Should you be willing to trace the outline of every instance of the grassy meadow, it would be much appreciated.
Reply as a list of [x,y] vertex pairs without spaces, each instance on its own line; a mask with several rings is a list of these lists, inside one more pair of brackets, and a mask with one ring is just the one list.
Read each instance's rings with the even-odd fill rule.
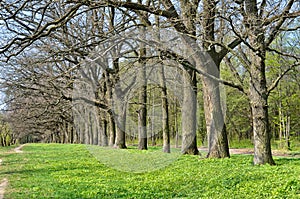
[[4,148],[0,152],[0,157],[3,161],[0,171],[0,179],[8,178],[10,184],[6,189],[5,198],[11,199],[38,198],[137,198],[145,199],[150,198],[252,198],[300,198],[300,158],[292,158],[275,157],[276,166],[252,166],[252,155],[234,155],[229,159],[205,159],[200,156],[181,155],[175,150],[173,154],[162,154],[159,148],[154,147],[147,151],[139,151],[132,148],[125,150],[109,150],[99,147],[82,145],[44,144],[29,144],[23,147],[24,153],[5,153]]

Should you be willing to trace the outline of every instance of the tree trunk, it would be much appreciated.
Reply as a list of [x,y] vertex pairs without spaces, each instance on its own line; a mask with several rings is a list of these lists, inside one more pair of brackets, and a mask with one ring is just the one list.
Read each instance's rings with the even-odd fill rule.
[[87,121],[84,125],[84,134],[83,138],[84,136],[83,144],[90,144],[89,141],[90,141],[89,137],[90,139],[89,124],[89,118],[87,118]]
[[151,136],[152,146],[156,146],[156,140],[155,125],[154,127],[155,123],[154,115],[155,113],[155,94],[154,96],[153,92],[151,92],[152,94],[152,109],[151,124]]
[[125,137],[126,119],[127,109],[126,105],[127,105],[126,97],[125,97],[123,92],[119,86],[120,85],[116,85],[115,92],[116,95],[118,99],[116,104],[115,104],[117,111],[117,113],[113,116],[115,117],[116,133],[116,137],[114,146],[118,148],[127,148],[125,142],[126,144]]
[[[104,71],[105,75],[105,83],[107,91],[107,93],[106,100],[109,107],[112,108],[113,104],[112,102],[113,100],[113,88],[110,72],[109,74],[108,69],[107,69]],[[112,113],[108,113],[108,117],[109,133],[109,146],[114,146],[116,137],[116,129],[114,117]],[[114,68],[118,68],[118,59],[117,59],[113,61],[113,64]]]
[[[114,105],[117,110],[117,114],[112,113],[115,120],[116,132],[116,136],[114,146],[122,149],[127,148],[126,145],[126,138],[125,134],[126,122],[127,100],[124,92],[120,86],[119,84],[115,84],[115,88],[114,93],[115,94],[117,99],[115,104]],[[113,61],[113,65],[115,72],[115,81],[118,82],[120,77],[119,76],[119,58],[117,58]]]
[[287,114],[286,129],[286,148],[287,150],[291,150],[290,145],[290,118],[289,114]]
[[102,125],[101,124],[100,129],[101,127],[102,126],[102,130],[100,130],[101,134],[100,137],[101,135],[101,146],[105,146],[104,147],[108,146],[108,140],[107,131],[108,123],[105,117],[104,118],[102,121]]
[[[158,74],[160,83],[161,91],[161,99],[162,121],[163,141],[163,152],[168,153],[170,153],[170,135],[169,116],[169,108],[167,91],[166,80],[165,76],[164,65],[162,64],[158,66]],[[160,26],[160,19],[157,15],[155,19],[157,25]],[[161,38],[161,36],[158,30],[157,39],[159,42]],[[153,139],[155,140],[155,135],[153,135]]]
[[[138,121],[139,139],[138,148],[141,150],[147,150],[147,109],[146,105],[147,101],[147,95],[146,91],[147,87],[146,85],[143,85],[141,89],[139,99],[140,107],[138,113]],[[143,71],[142,73],[144,73]]]
[[[279,112],[278,110],[279,116],[279,138],[280,148],[281,148],[285,147],[283,145],[282,139],[283,137],[283,133],[284,123],[283,117],[282,114],[283,116],[282,111],[282,104],[280,100],[279,105]],[[279,93],[280,95],[280,90]]]
[[166,83],[166,80],[164,72],[164,66],[162,65],[160,66],[159,67],[159,73],[158,71],[160,78],[161,94],[162,112],[162,119],[163,137],[163,152],[168,153],[170,153],[170,139],[169,120],[169,108]]
[[109,137],[110,135],[109,140],[109,146],[114,146],[114,145],[116,138],[116,129],[114,117],[110,114],[109,115],[109,127],[110,133]]
[[196,155],[199,154],[198,147],[197,149],[196,130],[196,121],[197,99],[197,89],[196,76],[194,71],[191,71],[183,70],[183,78],[184,82],[182,112],[182,143],[181,152],[184,154],[192,154]]
[[[221,103],[220,91],[219,87],[219,83],[209,78],[202,76],[203,91],[204,105],[204,111],[205,115],[207,132],[208,144],[208,153],[207,157],[212,158],[221,158],[230,157],[229,153],[229,149],[227,135],[226,130]],[[215,41],[215,22],[216,8],[217,2],[214,0],[204,0],[203,3],[203,8],[204,22],[203,20],[204,36],[203,46],[207,51],[210,56],[208,62],[204,60],[201,60],[201,64],[205,64],[205,66],[202,66],[205,72],[217,78],[221,77],[220,76],[220,61],[218,55],[214,46],[211,46],[211,41]]]
[[253,121],[254,149],[254,164],[264,164],[268,163],[272,165],[275,163],[272,157],[270,140],[271,138],[270,131],[270,127],[268,117],[268,99],[266,83],[265,70],[265,60],[261,57],[265,57],[265,53],[263,51],[263,56],[257,56],[253,51],[251,58],[252,63],[250,71],[251,71],[250,90],[250,99]]
[[116,136],[115,147],[122,149],[127,148],[126,146],[125,135],[126,117],[126,105],[122,104],[119,104],[118,107],[119,112],[117,118],[117,123]]
[[[270,140],[271,138],[269,121],[268,114],[268,99],[267,86],[265,72],[265,68],[266,51],[264,32],[262,23],[263,23],[258,15],[258,10],[257,5],[255,0],[246,0],[245,3],[246,14],[245,19],[247,24],[248,23],[252,25],[248,27],[249,44],[252,48],[249,54],[249,59],[251,63],[250,68],[250,103],[252,112],[253,124],[254,148],[254,161],[253,161],[255,165],[266,164],[274,165],[275,163],[272,157]],[[255,51],[252,49],[258,49]]]
[[69,138],[70,136],[69,143],[71,144],[75,143],[74,134],[73,127],[71,123],[69,126],[69,131],[70,135]]
[[[139,139],[138,148],[141,150],[147,150],[147,86],[146,67],[145,58],[146,54],[146,50],[143,43],[141,43],[140,48],[140,61],[139,59],[140,64],[140,68],[138,72],[138,82],[141,83],[141,89],[139,93],[139,104],[140,102],[138,113],[138,123]],[[145,27],[141,27],[140,29],[141,33],[145,33]]]
[[253,115],[253,123],[254,145],[254,164],[264,164],[268,163],[272,165],[275,164],[271,154],[270,133],[270,129],[268,118],[268,108],[266,90],[264,78],[258,77],[263,75],[253,67],[252,68],[252,76],[250,86],[250,97],[251,107]]
[[[99,125],[99,116],[97,112],[98,111],[99,113],[99,110],[95,110],[95,113],[91,113],[91,126],[90,131],[92,132],[91,143],[93,145],[98,145],[99,143],[98,137],[99,137],[101,132],[99,130],[100,126]],[[96,109],[98,109],[97,107]]]
[[174,108],[174,123],[175,139],[175,148],[179,148],[179,134],[178,129],[179,131],[178,124],[177,109],[177,105],[176,98],[174,98],[174,103],[175,101]]
[[[196,73],[188,68],[183,71],[183,81],[184,86],[183,91],[182,116],[182,145],[181,150],[183,154],[195,154],[193,155],[200,154],[197,147],[196,132],[197,121],[196,117],[197,105],[197,84]],[[192,37],[192,38],[187,35],[185,31],[190,35],[196,36],[196,29],[193,17],[196,16],[197,10],[197,5],[192,2],[181,0],[180,3],[182,11],[182,16],[183,22],[186,30],[178,30],[185,32],[183,38],[187,39],[187,43],[192,42],[192,45],[196,44],[196,40]],[[195,66],[195,62],[192,64]]]
[[[203,77],[202,78],[203,90],[204,106],[206,125],[208,140],[208,153],[207,158],[221,158],[230,157],[229,153],[229,149],[227,136],[223,113],[221,105],[219,83],[209,78]],[[209,73],[217,77],[219,77],[219,74],[215,74]],[[219,73],[218,71],[215,72]]]
[[97,128],[95,128],[95,131],[98,133],[94,133],[98,135],[94,140],[97,139],[99,145],[104,147],[108,146],[108,140],[107,131],[108,127],[107,114],[105,111],[98,109],[98,121],[95,121]]
[[125,142],[125,131],[119,127],[117,127],[116,140],[115,147],[122,149],[123,149],[127,148]]

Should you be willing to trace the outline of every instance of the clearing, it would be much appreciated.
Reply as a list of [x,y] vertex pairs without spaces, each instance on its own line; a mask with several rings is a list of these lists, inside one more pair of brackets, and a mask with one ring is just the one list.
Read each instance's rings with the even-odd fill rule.
[[[166,166],[150,172],[135,173],[112,168],[95,158],[85,145],[49,144],[29,144],[23,147],[23,153],[2,153],[0,157],[3,161],[1,166],[0,179],[7,178],[9,182],[5,194],[5,198],[15,199],[32,198],[152,198],[300,198],[300,158],[275,157],[276,166],[252,166],[252,155],[234,155],[229,159],[203,159],[198,156],[181,156]],[[159,148],[150,148],[149,152],[142,152],[134,149],[125,151],[127,153],[138,154],[146,163],[152,152],[157,152]],[[117,154],[111,154],[111,151],[99,147],[99,154],[113,158]],[[125,153],[124,150],[114,150],[121,153]],[[125,157],[121,162],[128,161]],[[158,165],[150,165],[154,167]]]

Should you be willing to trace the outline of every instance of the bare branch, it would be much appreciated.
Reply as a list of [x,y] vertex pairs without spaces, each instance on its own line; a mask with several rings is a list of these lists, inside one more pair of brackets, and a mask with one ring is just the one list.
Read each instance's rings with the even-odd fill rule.
[[287,57],[294,58],[296,60],[300,60],[300,56],[298,56],[291,54],[283,52],[280,51],[269,47],[265,50],[271,51],[269,52],[274,52],[280,55]]
[[166,57],[176,60],[179,63],[186,69],[188,70],[192,70],[199,74],[211,79],[218,82],[223,84],[237,89],[243,93],[246,94],[242,85],[234,84],[236,83],[220,79],[203,71],[196,68],[187,60],[174,52],[170,51],[162,51]]
[[296,62],[287,69],[280,74],[273,82],[269,87],[267,90],[267,94],[269,95],[278,85],[280,81],[287,73],[295,68],[295,67],[300,66],[300,63],[298,62]]
[[54,21],[48,23],[38,30],[33,34],[22,37],[16,37],[9,42],[9,43],[4,46],[3,45],[0,49],[0,54],[3,54],[16,48],[16,52],[11,54],[7,55],[7,62],[12,56],[16,56],[22,52],[33,43],[39,39],[47,36],[52,32],[63,25],[64,24],[72,18],[72,17],[82,5],[83,4],[77,4],[71,8],[60,18]]
[[236,78],[237,78],[241,85],[243,85],[243,81],[236,69],[233,65],[228,57],[226,56],[224,59],[225,62],[229,67],[235,77]]
[[[269,34],[269,36],[266,40],[265,45],[268,46],[271,44],[276,37],[276,36],[280,31],[280,29],[286,20],[286,19],[295,17],[300,16],[300,11],[298,12],[296,12],[291,15],[292,13],[289,13],[294,3],[294,0],[290,0],[287,4],[282,13],[281,16],[277,16],[279,17],[279,21],[277,23],[272,29]],[[272,24],[272,21],[271,22]]]
[[227,46],[225,46],[223,45],[221,50],[218,54],[218,57],[220,63],[224,57],[229,53],[231,49],[233,49],[241,43],[243,41],[239,38],[238,38],[234,40]]

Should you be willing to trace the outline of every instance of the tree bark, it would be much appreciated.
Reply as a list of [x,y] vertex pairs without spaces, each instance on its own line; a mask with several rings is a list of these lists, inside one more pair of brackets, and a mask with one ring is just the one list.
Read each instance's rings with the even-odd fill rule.
[[[258,14],[258,10],[256,0],[246,0],[245,3],[246,14],[245,19],[247,24],[252,24],[248,26],[249,44],[253,49],[249,52],[249,58],[251,62],[250,69],[250,94],[249,94],[253,120],[254,149],[254,160],[253,162],[255,165],[266,164],[274,165],[275,163],[272,157],[270,140],[271,138],[269,121],[268,114],[268,98],[267,85],[265,73],[265,68],[266,50],[264,32],[262,23],[263,23]],[[252,50],[256,48],[256,51]]]
[[168,153],[170,153],[170,139],[169,114],[169,108],[167,91],[165,74],[164,73],[164,66],[162,65],[160,66],[159,67],[159,73],[158,71],[160,78],[161,94],[162,112],[162,119],[163,137],[163,152]]
[[[112,108],[113,104],[112,105],[113,92],[113,87],[110,73],[106,70],[105,71],[105,80],[107,91],[106,101],[107,101],[109,107]],[[114,146],[116,137],[116,132],[115,121],[113,116],[110,112],[108,115],[109,137],[109,146]],[[114,63],[117,62],[118,62],[118,60],[114,60],[113,62],[113,66],[114,66],[119,63]]]
[[275,163],[272,157],[271,151],[270,136],[270,128],[268,118],[268,111],[266,82],[265,79],[264,74],[262,74],[260,70],[257,70],[256,66],[251,67],[251,71],[252,76],[250,84],[250,99],[251,107],[253,115],[253,123],[254,145],[254,164],[264,164],[268,163],[272,165]]
[[184,154],[191,154],[195,155],[199,154],[198,147],[197,149],[196,130],[196,124],[197,96],[197,89],[196,76],[194,71],[183,70],[183,75],[184,85],[183,94],[182,115],[182,143],[181,152]]
[[[183,81],[184,86],[183,91],[182,116],[182,143],[181,152],[184,154],[192,154],[196,155],[200,153],[199,152],[197,146],[196,131],[197,121],[196,117],[197,105],[197,81],[196,76],[196,72],[186,68],[183,72]],[[185,26],[184,30],[178,30],[179,32],[181,31],[185,32],[184,37],[187,37],[186,32],[190,35],[196,36],[196,28],[194,22],[194,18],[197,12],[197,6],[195,2],[191,2],[184,0],[180,1],[182,12],[182,17],[184,26]],[[188,36],[188,40],[196,43],[195,39]],[[195,61],[193,64],[195,65]]]
[[100,122],[102,123],[99,127],[98,131],[99,129],[100,131],[101,141],[100,145],[105,147],[108,146],[108,139],[107,132],[108,122],[106,118],[106,114],[104,113],[103,112],[103,117]]
[[116,129],[114,117],[110,114],[109,115],[109,128],[110,132],[109,139],[109,146],[114,146],[114,145],[116,138]]
[[116,127],[116,137],[114,146],[121,149],[126,148],[126,143],[125,138],[126,138],[125,134],[127,109],[126,108],[127,103],[125,95],[119,85],[116,85],[115,92],[116,96],[118,100],[115,100],[118,102],[113,106],[117,106],[115,108],[117,109],[117,113],[115,114],[114,115]]
[[[123,149],[127,148],[126,143],[126,138],[125,134],[126,126],[127,104],[127,100],[125,94],[126,94],[122,89],[119,84],[115,84],[115,88],[114,93],[117,99],[115,104],[114,105],[117,111],[117,113],[112,113],[115,120],[116,132],[116,136],[115,140],[114,147],[118,148]],[[120,80],[119,73],[120,66],[119,65],[119,59],[117,58],[113,61],[113,65],[115,72],[115,82],[117,82]]]
[[[140,102],[138,113],[138,123],[139,139],[138,148],[141,150],[147,150],[147,99],[147,88],[146,65],[145,61],[146,51],[144,44],[141,43],[140,50],[140,58],[139,63],[140,61],[140,68],[138,72],[139,77],[138,78],[138,82],[141,83],[141,87],[139,93],[139,104]],[[145,33],[145,27],[141,27],[141,34]]]
[[208,151],[207,158],[221,158],[230,157],[229,150],[227,135],[225,122],[221,105],[219,83],[209,78],[203,77],[202,78],[203,89],[204,107],[205,117],[206,121],[206,125],[208,140]]
[[125,136],[126,118],[126,107],[125,102],[121,102],[123,103],[117,105],[118,107],[117,124],[116,134],[115,147],[122,149],[127,148],[126,145]]
[[[160,83],[161,91],[161,103],[162,117],[162,121],[163,141],[163,152],[166,153],[170,153],[170,133],[169,114],[169,108],[168,95],[167,90],[165,73],[164,66],[163,64],[162,64],[158,66],[158,74]],[[157,15],[155,19],[157,25],[160,26],[160,19]],[[161,37],[161,36],[158,30],[157,37],[158,41],[160,41]],[[154,140],[155,139],[155,135],[153,135]]]
[[[229,149],[226,128],[221,103],[221,99],[220,92],[219,83],[209,78],[202,76],[203,91],[204,105],[204,110],[206,122],[207,135],[208,141],[208,158],[221,158],[230,157],[229,153]],[[214,46],[211,46],[211,41],[215,41],[215,24],[216,6],[217,4],[215,0],[203,0],[204,30],[204,36],[203,46],[210,56],[214,63],[207,64],[206,66],[202,66],[207,73],[217,78],[221,77],[220,76],[220,61],[218,55]]]
[[178,113],[177,104],[176,98],[174,98],[174,103],[175,101],[174,108],[174,123],[175,139],[175,148],[179,148],[179,132],[178,123],[178,119],[177,115],[178,117],[177,111]]

